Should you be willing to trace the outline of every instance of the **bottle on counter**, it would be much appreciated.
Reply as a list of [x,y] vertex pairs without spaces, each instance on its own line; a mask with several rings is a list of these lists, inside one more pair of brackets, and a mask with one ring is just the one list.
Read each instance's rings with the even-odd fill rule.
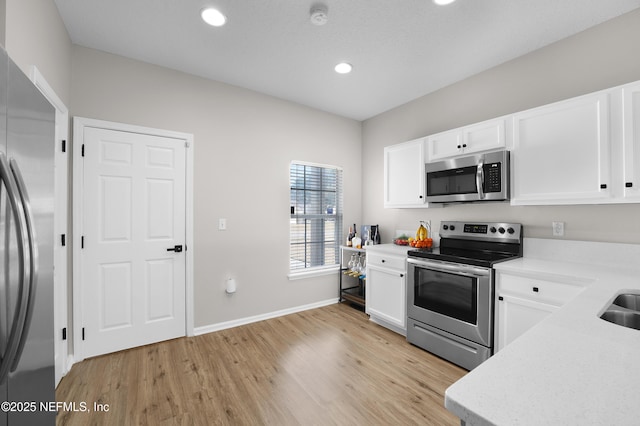
[[350,226],[349,231],[347,238],[346,246],[348,247],[352,247],[353,232],[353,228],[351,227]]
[[354,231],[354,236],[352,239],[352,244],[353,248],[358,248],[358,249],[362,248],[362,242],[361,238],[357,236],[357,232]]

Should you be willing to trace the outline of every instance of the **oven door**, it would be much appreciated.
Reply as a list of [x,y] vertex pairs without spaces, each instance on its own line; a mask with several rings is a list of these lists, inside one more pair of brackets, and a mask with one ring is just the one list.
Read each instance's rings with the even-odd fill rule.
[[407,317],[490,348],[493,346],[493,329],[492,325],[493,307],[493,282],[492,269],[454,263],[432,260],[408,258]]

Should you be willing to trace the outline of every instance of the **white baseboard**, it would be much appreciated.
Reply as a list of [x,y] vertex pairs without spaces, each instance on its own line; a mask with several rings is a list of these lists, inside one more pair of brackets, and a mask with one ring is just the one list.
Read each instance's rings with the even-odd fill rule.
[[310,304],[295,307],[263,314],[215,324],[194,328],[194,335],[201,335],[235,327],[282,316],[307,310],[313,309],[338,303],[338,298],[336,298]]

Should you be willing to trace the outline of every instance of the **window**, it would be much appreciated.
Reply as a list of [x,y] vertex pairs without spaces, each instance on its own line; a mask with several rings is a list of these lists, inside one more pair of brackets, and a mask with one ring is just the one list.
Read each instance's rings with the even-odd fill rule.
[[314,270],[339,267],[339,248],[342,231],[342,170],[336,167],[296,162],[292,162],[290,166],[290,271],[293,275]]

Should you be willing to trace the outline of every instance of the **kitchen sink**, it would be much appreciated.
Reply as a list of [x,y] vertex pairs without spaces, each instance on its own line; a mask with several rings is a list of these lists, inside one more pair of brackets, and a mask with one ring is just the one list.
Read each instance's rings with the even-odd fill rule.
[[629,328],[640,330],[640,312],[621,311],[611,310],[606,310],[601,316],[601,318],[612,323],[620,325]]
[[619,294],[614,300],[604,313],[600,316],[603,320],[629,328],[640,330],[640,294]]
[[612,305],[615,305],[636,311],[640,311],[640,294],[621,294],[616,297],[612,303]]

